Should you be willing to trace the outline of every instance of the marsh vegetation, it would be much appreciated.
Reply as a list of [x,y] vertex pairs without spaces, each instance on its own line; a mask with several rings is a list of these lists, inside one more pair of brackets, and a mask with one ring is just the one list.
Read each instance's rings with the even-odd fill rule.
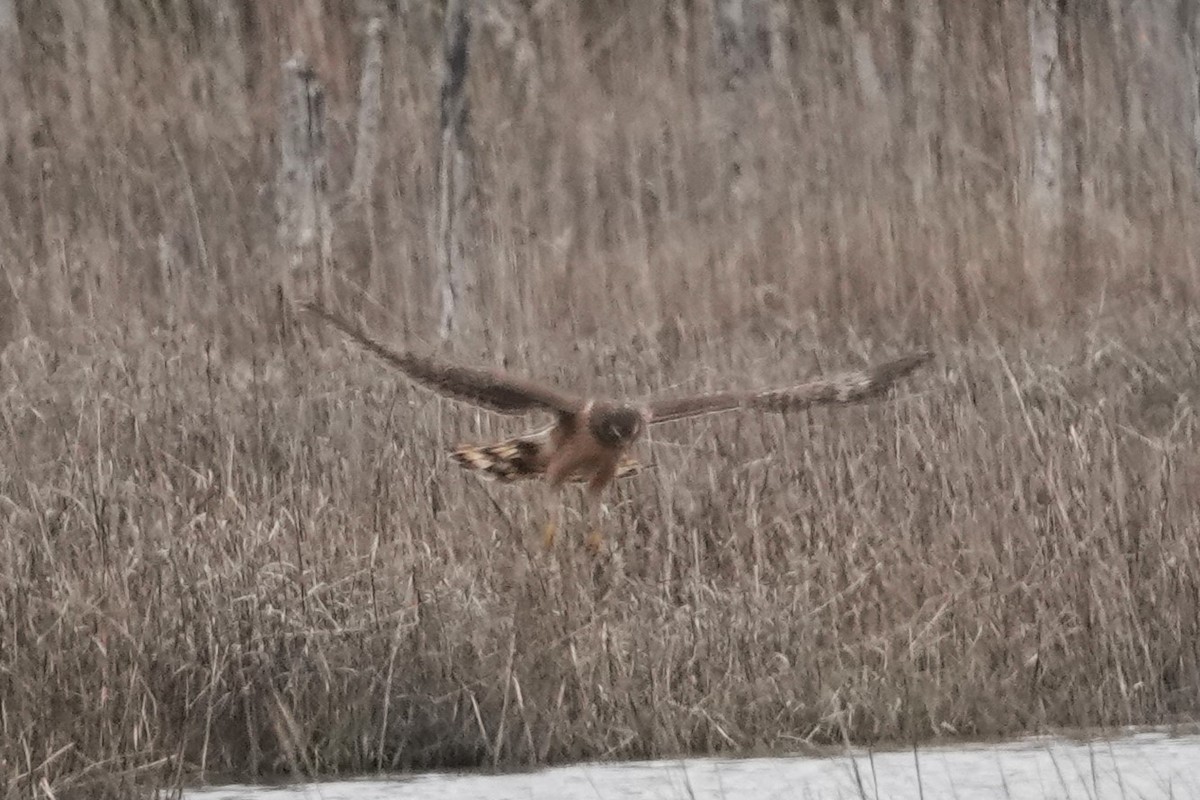
[[[1193,719],[1200,677],[1200,475],[1197,184],[1186,71],[1163,73],[1192,51],[1117,3],[1063,17],[1063,220],[1048,231],[1030,227],[1030,34],[1023,4],[940,4],[933,54],[915,44],[917,4],[796,3],[772,26],[770,59],[721,82],[708,3],[497,4],[509,17],[476,19],[469,83],[473,170],[463,324],[448,353],[620,396],[784,382],[929,346],[939,359],[889,403],[796,415],[717,418],[665,426],[642,449],[656,467],[612,496],[605,554],[593,557],[567,529],[552,553],[538,549],[544,510],[535,491],[486,485],[446,464],[447,448],[525,429],[413,391],[365,356],[280,318],[275,187],[281,63],[303,49],[326,89],[330,184],[350,181],[363,19],[351,4],[62,3],[22,3],[4,41],[4,167],[0,172],[0,428],[9,448],[0,465],[0,788],[5,797],[127,795],[133,788],[196,779],[792,750],[803,742],[896,742]],[[435,247],[440,5],[414,2],[387,12],[378,161],[362,200],[332,206],[327,257],[330,297],[390,338],[432,344],[439,324]]]

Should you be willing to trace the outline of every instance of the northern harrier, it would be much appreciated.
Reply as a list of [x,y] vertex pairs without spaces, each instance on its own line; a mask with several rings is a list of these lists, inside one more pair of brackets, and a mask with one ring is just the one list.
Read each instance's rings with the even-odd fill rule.
[[408,376],[412,381],[453,399],[511,416],[543,410],[556,416],[555,422],[542,429],[492,445],[458,447],[450,456],[463,467],[504,482],[541,478],[553,489],[567,482],[584,482],[593,502],[613,479],[638,473],[641,465],[627,453],[649,425],[723,411],[746,410],[785,412],[821,405],[845,405],[869,400],[885,394],[896,382],[933,358],[931,352],[920,352],[863,369],[784,388],[728,391],[676,398],[654,398],[640,402],[624,402],[586,397],[493,369],[467,367],[409,351],[391,349],[372,338],[359,327],[311,301],[305,307]]

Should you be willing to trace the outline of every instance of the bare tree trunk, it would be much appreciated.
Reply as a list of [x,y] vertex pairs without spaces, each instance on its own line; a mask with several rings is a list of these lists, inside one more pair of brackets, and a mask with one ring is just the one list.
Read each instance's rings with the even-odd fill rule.
[[215,25],[221,39],[224,56],[215,68],[216,86],[222,97],[230,117],[241,135],[248,136],[251,128],[248,110],[246,60],[237,5],[231,0],[218,0],[215,5]]
[[280,133],[280,165],[277,183],[277,197],[279,222],[278,237],[285,256],[281,269],[279,285],[285,329],[291,312],[287,305],[297,300],[315,298],[324,304],[328,299],[328,281],[327,274],[331,241],[331,221],[328,197],[324,94],[314,72],[300,55],[284,64],[282,129]]
[[930,193],[937,176],[937,134],[939,127],[941,39],[945,32],[938,0],[914,0],[910,7],[913,50],[910,77],[910,91],[912,115],[911,145],[908,157],[914,200],[918,207],[928,202]]
[[674,30],[673,43],[672,65],[677,75],[689,81],[693,78],[692,66],[694,59],[691,43],[691,32],[693,28],[693,15],[683,2],[668,2],[668,13],[671,25]]
[[725,88],[729,89],[736,83],[744,71],[745,47],[745,0],[716,0],[714,10],[718,51],[722,57],[725,70]]
[[444,66],[440,102],[440,140],[438,170],[439,198],[437,249],[439,294],[441,302],[439,334],[443,342],[456,334],[463,334],[467,327],[464,308],[473,284],[473,275],[467,262],[464,234],[469,193],[470,170],[466,84],[469,60],[470,23],[469,0],[449,0],[446,9],[444,33]]
[[869,34],[858,24],[848,0],[839,0],[837,7],[839,21],[850,47],[855,73],[865,108],[877,111],[886,111],[886,97],[883,84],[875,59]]
[[1124,58],[1119,60],[1124,64],[1125,86],[1131,109],[1138,113],[1128,122],[1138,144],[1153,126],[1152,122],[1163,110],[1163,96],[1169,94],[1170,76],[1165,74],[1161,62],[1165,43],[1161,34],[1159,14],[1165,4],[1158,0],[1125,0],[1119,22],[1124,30]]
[[1063,188],[1063,160],[1064,156],[1062,99],[1063,81],[1058,48],[1060,16],[1054,0],[1032,0],[1028,13],[1033,124],[1030,134],[1031,165],[1028,177],[1025,230],[1032,239],[1026,255],[1033,254],[1043,265],[1056,267],[1061,264],[1064,211]]
[[837,7],[839,23],[844,37],[849,47],[855,76],[863,109],[865,113],[864,141],[875,159],[882,160],[891,137],[891,117],[892,111],[876,61],[870,34],[861,27],[855,16],[849,0],[838,0]]
[[[1108,0],[1108,14],[1113,51],[1111,61],[1114,71],[1114,78],[1120,94],[1123,114],[1120,129],[1120,141],[1125,151],[1124,158],[1132,160],[1141,150],[1146,131],[1146,114],[1144,98],[1139,86],[1137,59],[1131,39],[1134,35],[1126,14],[1126,0]],[[1126,205],[1124,211],[1129,212],[1131,191],[1136,181],[1129,175],[1117,175],[1114,179],[1123,183],[1121,196]]]
[[22,82],[23,70],[23,51],[16,9],[15,0],[0,0],[0,110],[0,162],[7,161],[7,157],[21,146],[27,140],[25,135],[27,108]]
[[1062,161],[1060,175],[1061,186],[1060,193],[1063,214],[1061,235],[1057,241],[1061,246],[1061,276],[1072,290],[1062,294],[1068,307],[1076,307],[1076,301],[1087,301],[1086,296],[1078,290],[1095,283],[1088,278],[1093,274],[1091,262],[1086,253],[1089,214],[1095,210],[1088,202],[1087,175],[1085,168],[1087,153],[1086,132],[1082,122],[1086,114],[1085,102],[1087,97],[1086,72],[1083,49],[1080,45],[1085,35],[1080,13],[1059,12],[1059,65],[1055,70],[1062,74],[1059,85],[1062,120]]
[[378,17],[373,17],[368,21],[360,82],[355,155],[351,182],[348,192],[353,202],[363,202],[369,194],[378,160],[382,104],[383,41],[383,21]]
[[1181,149],[1191,150],[1184,142],[1189,141],[1193,120],[1191,108],[1195,82],[1188,43],[1189,16],[1195,16],[1195,0],[1178,5],[1161,0],[1130,0],[1126,10],[1127,25],[1130,29],[1132,53],[1130,68],[1136,94],[1143,96],[1143,108],[1149,133],[1143,149],[1156,156],[1147,166],[1151,186],[1167,187],[1172,193],[1178,184],[1176,168],[1180,160],[1177,156]]
[[0,355],[2,355],[5,348],[18,337],[20,326],[20,307],[5,270],[0,267]]
[[[0,0],[0,57],[8,59],[18,57],[21,53],[20,33],[15,0]],[[9,66],[7,60],[4,66]]]
[[520,103],[525,106],[535,101],[540,92],[541,83],[538,71],[537,51],[528,35],[525,15],[520,5],[510,0],[490,0],[478,5],[482,15],[481,21],[491,33],[495,45],[509,56]]
[[789,59],[788,35],[791,29],[791,16],[788,3],[778,0],[771,4],[768,10],[769,44],[769,58],[772,72],[780,85],[787,85],[791,78]]
[[1181,10],[1183,18],[1183,33],[1187,62],[1188,100],[1187,107],[1190,120],[1190,133],[1192,149],[1193,179],[1200,178],[1200,4],[1192,0],[1181,0]]
[[111,21],[106,0],[66,0],[61,4],[68,55],[68,66],[71,76],[71,104],[76,123],[94,128],[93,121],[107,119],[112,94],[114,69],[112,54]]
[[745,191],[746,173],[745,155],[742,151],[742,140],[741,129],[744,122],[742,105],[739,101],[744,93],[743,85],[746,63],[745,0],[716,0],[714,8],[715,35],[718,53],[721,63],[721,89],[726,95],[722,101],[723,109],[720,115],[726,128],[725,137],[727,144],[727,189],[732,198],[741,197]]
[[382,115],[383,41],[384,22],[377,11],[369,11],[359,88],[359,104],[356,127],[355,154],[352,175],[345,199],[349,207],[357,210],[355,217],[365,225],[365,242],[368,248],[367,273],[367,291],[371,297],[377,297],[383,282],[378,254],[378,240],[375,222],[375,208],[371,197],[379,156]]
[[108,6],[106,0],[90,0],[84,3],[87,32],[86,44],[87,60],[87,71],[90,79],[92,111],[96,119],[105,119],[109,116],[117,66],[113,57],[112,25]]
[[788,16],[785,8],[775,8],[772,0],[715,0],[716,28],[718,47],[723,59],[729,84],[746,82],[772,65],[772,45],[778,39],[782,44],[784,27]]
[[724,94],[723,103],[728,146],[728,168],[730,193],[734,198],[743,200],[758,190],[758,176],[753,173],[753,161],[745,142],[745,128],[756,123],[757,87],[753,85],[753,79],[769,61],[763,49],[767,38],[769,11],[766,0],[715,0],[714,19],[716,43],[721,65],[721,90]]
[[79,0],[67,0],[60,6],[63,23],[63,38],[64,64],[67,77],[67,106],[73,122],[79,129],[86,130],[89,123],[88,105],[83,90],[89,83],[86,66],[83,38],[86,25]]

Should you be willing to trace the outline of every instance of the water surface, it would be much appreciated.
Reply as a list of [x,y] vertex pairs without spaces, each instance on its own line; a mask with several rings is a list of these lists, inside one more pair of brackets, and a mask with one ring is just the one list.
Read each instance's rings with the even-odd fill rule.
[[186,800],[455,800],[486,798],[490,800],[682,800],[686,798],[860,798],[981,800],[991,798],[1200,798],[1200,735],[1175,736],[1154,732],[1084,743],[1038,736],[1013,742],[920,748],[914,757],[913,751],[864,752],[828,757],[790,757],[739,759],[691,759],[613,764],[582,764],[517,774],[493,775],[441,773],[276,787],[230,786],[185,791]]

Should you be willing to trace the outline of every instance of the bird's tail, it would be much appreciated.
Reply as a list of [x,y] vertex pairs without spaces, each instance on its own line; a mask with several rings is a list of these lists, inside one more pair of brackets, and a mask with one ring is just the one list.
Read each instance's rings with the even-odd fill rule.
[[[451,452],[451,458],[465,469],[481,472],[484,477],[504,483],[511,483],[522,480],[540,478],[544,473],[550,444],[547,429],[492,444],[480,445],[461,445]],[[630,477],[639,473],[646,467],[634,458],[625,457],[618,466],[616,478]],[[576,483],[584,480],[583,476],[571,475],[569,480]]]

